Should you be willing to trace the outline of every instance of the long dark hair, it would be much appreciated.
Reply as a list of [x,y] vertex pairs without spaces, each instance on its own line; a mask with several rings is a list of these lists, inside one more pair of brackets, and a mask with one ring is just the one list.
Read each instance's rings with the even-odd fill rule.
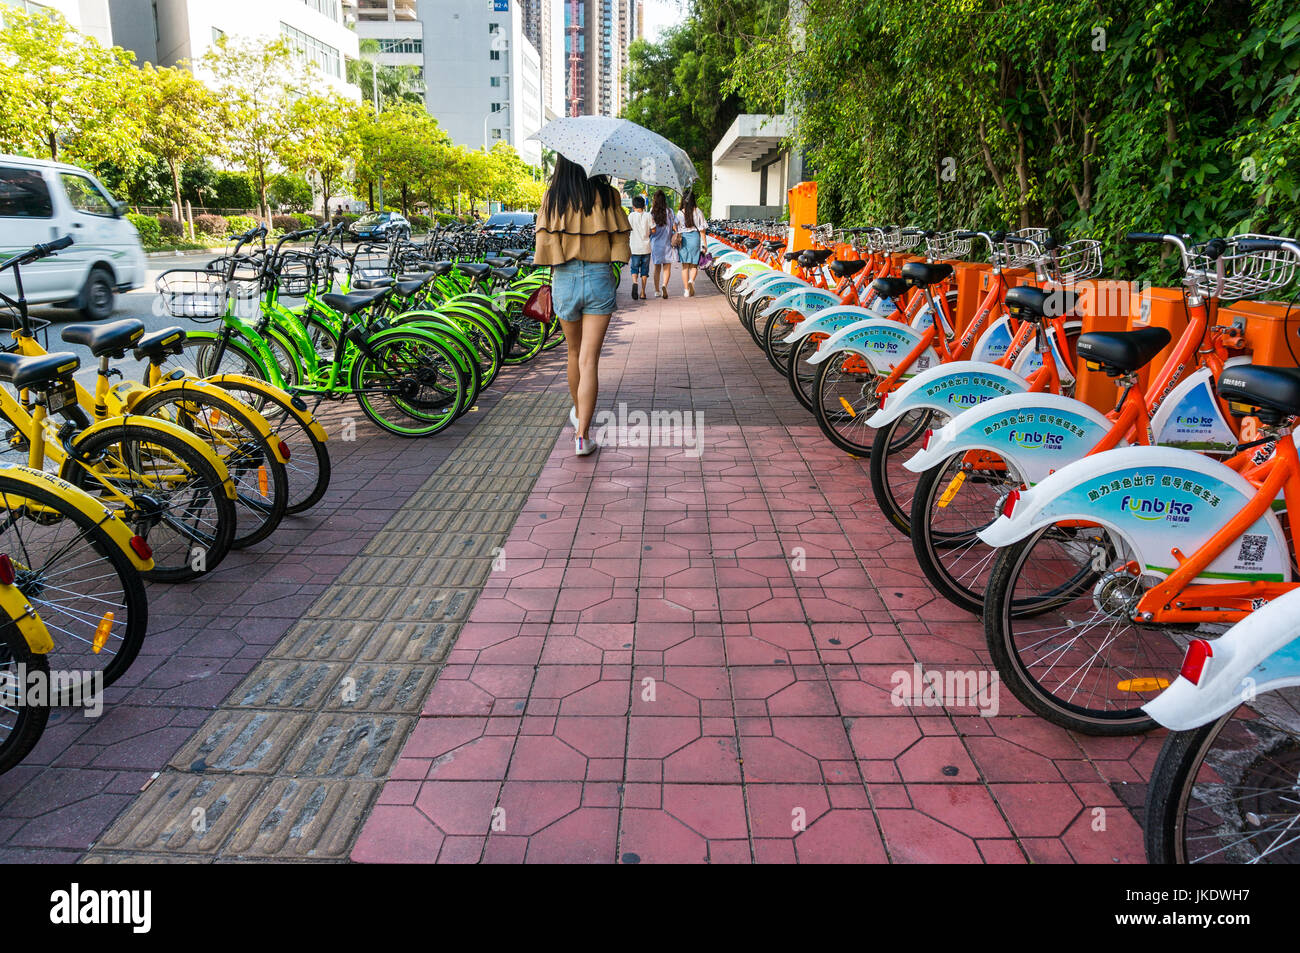
[[570,210],[581,210],[583,215],[590,215],[598,202],[606,209],[622,204],[606,176],[589,177],[583,167],[557,154],[556,165],[547,190],[544,208],[547,219],[557,219]]
[[695,220],[695,215],[697,210],[695,194],[693,190],[688,190],[684,196],[681,208],[685,229],[693,229],[696,227]]
[[651,213],[653,222],[657,226],[666,226],[668,223],[668,214],[666,198],[663,190],[657,190],[653,195]]

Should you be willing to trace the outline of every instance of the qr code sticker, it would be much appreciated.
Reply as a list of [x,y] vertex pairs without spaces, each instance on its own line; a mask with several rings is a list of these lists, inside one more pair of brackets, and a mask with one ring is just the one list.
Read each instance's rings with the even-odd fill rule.
[[1238,562],[1249,563],[1258,563],[1264,558],[1267,542],[1267,535],[1245,534],[1242,538],[1241,545],[1237,556]]

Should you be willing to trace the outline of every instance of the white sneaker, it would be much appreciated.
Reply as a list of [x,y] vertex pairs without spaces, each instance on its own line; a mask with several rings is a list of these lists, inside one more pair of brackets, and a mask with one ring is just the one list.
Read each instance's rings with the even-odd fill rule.
[[576,411],[576,407],[571,407],[569,417],[569,421],[576,431],[579,426],[579,419]]
[[599,448],[599,444],[591,438],[575,437],[575,456],[586,456],[595,453]]

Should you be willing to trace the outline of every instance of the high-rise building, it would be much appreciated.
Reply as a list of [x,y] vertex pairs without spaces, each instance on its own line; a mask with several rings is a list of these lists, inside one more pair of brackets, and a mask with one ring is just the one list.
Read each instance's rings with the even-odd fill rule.
[[110,23],[109,0],[15,0],[0,0],[0,16],[6,6],[22,10],[30,13],[56,11],[62,15],[74,29],[92,37],[105,47],[114,45]]
[[626,99],[627,52],[629,43],[636,37],[639,8],[637,0],[565,0],[566,97],[569,115],[595,115],[618,116]]
[[169,67],[186,60],[202,75],[198,62],[221,36],[286,40],[300,58],[315,64],[323,81],[338,92],[356,98],[360,89],[347,81],[346,61],[358,57],[357,35],[348,27],[356,0],[223,0],[219,3],[208,0],[111,0],[110,7],[113,42],[134,53],[137,61]]
[[565,109],[564,17],[563,0],[520,0],[524,33],[540,54],[544,112],[552,116],[564,115]]
[[511,144],[529,164],[541,164],[541,144],[527,139],[544,123],[542,57],[524,30],[524,5],[515,0],[358,0],[356,26],[357,37],[379,41],[378,63],[420,67],[426,107],[456,143],[473,148],[489,148],[499,140]]

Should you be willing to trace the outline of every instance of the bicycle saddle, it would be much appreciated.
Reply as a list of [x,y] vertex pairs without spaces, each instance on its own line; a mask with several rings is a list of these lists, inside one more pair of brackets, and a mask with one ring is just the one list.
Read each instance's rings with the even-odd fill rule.
[[783,240],[772,240],[764,243],[765,247],[774,252],[778,251],[786,247],[787,243]]
[[[1072,313],[1077,305],[1077,296],[1075,292],[1059,290],[1049,291],[1031,286],[1018,286],[1008,290],[1005,297],[1006,306],[1013,317],[1022,318],[1036,318],[1046,316],[1056,316]],[[943,266],[951,270],[951,266]]]
[[445,276],[451,272],[456,262],[449,260],[441,260],[433,262],[429,265],[430,271],[437,276]]
[[[1249,364],[1235,366],[1225,369],[1218,381],[1219,396],[1229,401],[1267,409],[1284,416],[1300,415],[1300,369]],[[1265,419],[1268,424],[1277,421]]]
[[352,283],[353,288],[359,290],[368,290],[391,287],[395,283],[395,279],[389,276],[372,278],[359,278]]
[[800,257],[802,253],[799,251],[787,251],[782,256],[783,260],[788,261],[792,261]]
[[469,263],[457,263],[455,267],[459,271],[475,279],[479,279],[488,274],[492,266],[485,263],[475,262]]
[[810,257],[817,266],[827,261],[834,253],[833,249],[810,249],[803,253]]
[[10,352],[0,352],[0,379],[19,388],[34,387],[58,380],[71,374],[80,366],[80,359],[72,352],[58,352],[41,356],[26,357]]
[[903,279],[913,285],[920,287],[926,287],[941,282],[950,276],[953,272],[952,266],[947,264],[933,264],[922,262],[907,262],[900,270]]
[[500,268],[507,267],[513,264],[513,259],[506,257],[487,257],[484,262],[496,268]]
[[396,281],[394,287],[399,295],[406,296],[413,295],[421,289],[425,283],[424,279],[418,278],[411,278]]
[[1151,327],[1121,332],[1090,332],[1079,335],[1076,346],[1076,351],[1080,359],[1101,365],[1112,377],[1122,372],[1136,371],[1155,357],[1172,340],[1169,331],[1161,327]]
[[509,258],[516,262],[521,261],[530,256],[531,252],[524,249],[503,249],[500,254],[504,257]]
[[831,273],[839,278],[845,278],[853,276],[863,269],[867,263],[865,260],[842,260],[831,263],[830,268]]
[[179,327],[171,327],[142,336],[133,351],[134,358],[139,361],[148,360],[161,362],[167,354],[181,354],[187,336],[185,330]]
[[879,296],[893,300],[900,297],[906,293],[908,285],[905,279],[890,277],[875,278],[871,283],[872,288]]
[[511,266],[509,267],[493,267],[490,273],[494,276],[507,281],[513,280],[517,276],[519,271],[518,267]]
[[399,282],[404,282],[419,281],[422,285],[428,282],[437,275],[437,272],[430,270],[431,271],[405,273],[399,277]]
[[387,295],[389,290],[385,287],[350,294],[328,293],[322,295],[320,300],[327,306],[341,314],[352,315],[364,309]]
[[135,345],[145,332],[144,323],[136,319],[125,319],[101,325],[81,324],[68,325],[61,330],[61,337],[64,342],[87,346],[95,357],[111,356],[120,358],[125,356],[126,349]]

